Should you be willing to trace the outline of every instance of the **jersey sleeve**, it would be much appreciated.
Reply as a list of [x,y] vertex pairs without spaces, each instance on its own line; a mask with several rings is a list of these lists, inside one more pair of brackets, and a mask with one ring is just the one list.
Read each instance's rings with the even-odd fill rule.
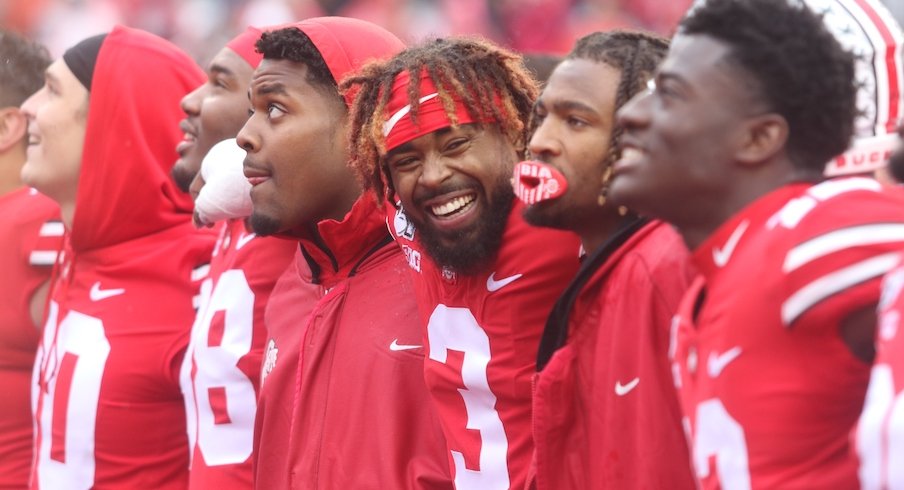
[[[783,245],[781,319],[786,327],[800,328],[805,325],[836,325],[855,311],[875,306],[879,298],[881,277],[898,263],[898,251],[904,248],[904,200],[896,193],[863,190],[843,193],[827,199],[787,231],[790,240]],[[865,207],[871,211],[867,215],[862,212]]]

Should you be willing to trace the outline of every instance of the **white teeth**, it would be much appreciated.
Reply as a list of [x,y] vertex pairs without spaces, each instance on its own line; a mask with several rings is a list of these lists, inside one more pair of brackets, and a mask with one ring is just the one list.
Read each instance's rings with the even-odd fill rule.
[[624,160],[628,160],[640,158],[643,156],[643,151],[633,148],[626,148],[622,150],[621,159]]
[[474,195],[468,195],[455,198],[445,203],[432,206],[431,211],[438,216],[446,216],[461,210],[475,200]]

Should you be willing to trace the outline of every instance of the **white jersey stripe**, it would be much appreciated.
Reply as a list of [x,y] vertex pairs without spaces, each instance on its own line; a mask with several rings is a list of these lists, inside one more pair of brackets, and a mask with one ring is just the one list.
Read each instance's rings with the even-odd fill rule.
[[48,266],[53,265],[56,261],[58,253],[57,251],[31,251],[29,258],[29,262],[31,265],[42,266]]
[[39,231],[39,236],[46,237],[54,237],[63,236],[64,232],[64,226],[62,222],[56,221],[49,221],[44,223],[41,227]]
[[785,326],[789,326],[799,317],[812,307],[831,296],[860,283],[885,274],[900,262],[900,256],[898,252],[893,252],[870,258],[821,277],[795,292],[789,299],[782,304],[782,320]]
[[201,266],[199,266],[193,269],[190,276],[192,283],[203,279],[207,277],[209,273],[210,267],[209,263]]
[[904,242],[904,224],[886,223],[879,224],[860,225],[833,231],[807,241],[793,248],[786,256],[783,266],[783,272],[789,273],[808,263],[841,250],[853,247],[889,243],[899,241]]

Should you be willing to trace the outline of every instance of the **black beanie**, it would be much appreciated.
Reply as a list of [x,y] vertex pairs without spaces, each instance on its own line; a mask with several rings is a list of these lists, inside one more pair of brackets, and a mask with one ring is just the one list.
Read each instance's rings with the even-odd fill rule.
[[92,79],[100,48],[107,35],[106,33],[85,39],[67,50],[63,55],[63,59],[67,66],[84,87],[90,92]]

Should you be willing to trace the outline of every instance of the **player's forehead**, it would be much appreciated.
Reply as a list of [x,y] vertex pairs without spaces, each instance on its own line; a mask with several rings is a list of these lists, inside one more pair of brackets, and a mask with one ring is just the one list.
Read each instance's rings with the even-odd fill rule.
[[621,77],[621,73],[619,69],[605,63],[584,59],[569,59],[562,62],[551,75],[538,99],[537,104],[550,111],[563,110],[585,111],[599,113],[611,113],[614,103],[615,92]]
[[724,104],[744,104],[751,103],[761,97],[757,82],[749,72],[743,68],[735,58],[731,45],[714,37],[703,34],[683,34],[679,33],[672,40],[668,54],[661,64],[656,76],[657,84],[669,83],[679,86],[685,94],[699,100]]

